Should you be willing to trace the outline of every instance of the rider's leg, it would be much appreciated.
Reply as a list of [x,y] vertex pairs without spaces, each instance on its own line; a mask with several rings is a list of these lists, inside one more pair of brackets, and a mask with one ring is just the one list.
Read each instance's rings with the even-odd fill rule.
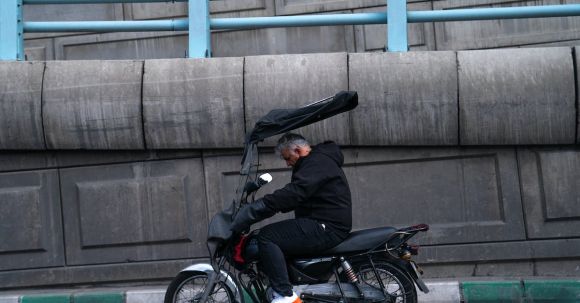
[[314,220],[306,219],[292,219],[271,224],[261,229],[258,238],[260,259],[262,271],[269,277],[271,285],[274,291],[284,296],[292,296],[292,286],[289,281],[285,258],[284,255],[298,255],[313,254],[337,245],[342,240],[338,236],[327,230],[320,224]]

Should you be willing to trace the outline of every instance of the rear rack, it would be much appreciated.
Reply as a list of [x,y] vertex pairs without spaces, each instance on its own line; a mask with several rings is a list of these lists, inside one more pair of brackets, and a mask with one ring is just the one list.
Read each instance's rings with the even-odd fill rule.
[[429,229],[429,225],[425,224],[419,224],[399,229],[398,232],[420,232],[428,231]]

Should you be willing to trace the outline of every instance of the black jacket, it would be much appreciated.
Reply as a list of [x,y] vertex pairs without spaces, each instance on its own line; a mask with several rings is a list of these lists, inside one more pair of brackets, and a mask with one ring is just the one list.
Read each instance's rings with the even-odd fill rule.
[[291,183],[272,193],[263,197],[264,204],[273,211],[288,212],[294,210],[296,218],[310,218],[324,224],[342,236],[346,237],[352,228],[352,213],[351,194],[347,180],[342,168],[344,158],[338,146],[332,142],[325,143],[314,146],[308,156],[299,158],[293,169]]

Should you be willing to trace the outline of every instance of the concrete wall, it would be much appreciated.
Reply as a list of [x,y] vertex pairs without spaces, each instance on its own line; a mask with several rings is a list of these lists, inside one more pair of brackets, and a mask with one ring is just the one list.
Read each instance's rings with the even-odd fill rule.
[[[360,104],[356,110],[300,130],[315,143],[331,138],[344,146],[347,173],[353,192],[355,229],[386,225],[402,226],[425,221],[433,228],[416,240],[423,245],[419,259],[429,277],[508,276],[580,276],[580,149],[580,128],[577,95],[580,82],[576,44],[580,46],[580,18],[555,18],[409,24],[409,44],[411,51],[441,51],[400,54],[382,53],[386,42],[386,25],[365,25],[225,31],[212,32],[213,57],[231,58],[201,60],[172,59],[187,57],[187,32],[118,33],[73,33],[25,34],[25,51],[29,62],[0,62],[0,289],[78,284],[146,283],[167,280],[194,260],[207,257],[204,242],[208,219],[233,197],[244,132],[251,128],[256,118],[273,108],[299,106],[346,89],[359,90]],[[25,5],[25,21],[74,20],[141,20],[187,17],[186,3],[129,4]],[[224,0],[210,2],[212,17],[279,16],[300,14],[372,12],[385,10],[385,0]],[[409,10],[426,10],[580,3],[580,0],[437,0],[408,0]],[[261,192],[265,194],[287,183],[290,173],[268,148],[262,158],[265,170],[272,172],[275,181]],[[532,48],[503,50],[480,50],[492,48]]]
[[[482,21],[424,23],[409,24],[409,45],[411,50],[461,50],[515,47],[572,46],[580,44],[580,22],[577,17],[562,18],[522,19]],[[233,57],[274,54],[383,51],[386,43],[386,25],[347,25],[323,27],[288,28],[229,31],[215,31],[212,35],[213,57]],[[185,58],[187,51],[187,32],[153,32],[149,33],[102,33],[98,34],[76,33],[30,33],[25,35],[25,48],[29,60],[35,60],[142,59]],[[24,16],[25,21],[72,20],[145,20],[165,18],[185,18],[187,14],[187,3],[134,3],[127,4],[55,5],[25,5]],[[211,17],[245,17],[332,13],[352,13],[385,11],[386,0],[226,0],[210,1]],[[431,10],[564,4],[580,3],[579,0],[407,0],[409,10]]]
[[[255,119],[272,108],[299,106],[345,89],[358,89],[360,104],[357,109],[301,130],[315,143],[331,138],[344,146],[345,170],[353,193],[355,229],[389,225],[400,227],[425,222],[433,228],[415,240],[423,246],[418,261],[425,265],[427,277],[504,276],[579,276],[580,255],[580,191],[580,152],[578,148],[575,48],[562,47],[511,50],[352,54],[343,53],[264,56],[186,60],[21,62],[0,64],[0,107],[0,256],[0,289],[24,287],[109,283],[138,283],[168,280],[190,262],[207,257],[204,243],[208,219],[230,201],[237,182],[242,134],[252,126]],[[262,169],[272,173],[275,181],[261,191],[265,195],[289,181],[290,172],[268,147],[261,156]],[[11,74],[19,75],[18,82],[9,78]]]
[[[235,151],[204,150],[176,152],[53,152],[5,153],[1,154],[0,193],[1,242],[0,285],[4,288],[87,284],[144,283],[169,279],[189,263],[207,257],[204,242],[208,219],[232,197],[241,154]],[[345,170],[353,192],[355,229],[388,225],[401,227],[422,222],[431,224],[431,230],[412,241],[422,246],[418,260],[425,268],[427,277],[520,276],[577,276],[580,257],[578,234],[578,175],[580,154],[577,148],[571,147],[478,147],[463,148],[453,147],[345,147]],[[290,172],[272,152],[262,154],[263,169],[273,174],[275,182],[264,189],[265,194],[288,182]]]

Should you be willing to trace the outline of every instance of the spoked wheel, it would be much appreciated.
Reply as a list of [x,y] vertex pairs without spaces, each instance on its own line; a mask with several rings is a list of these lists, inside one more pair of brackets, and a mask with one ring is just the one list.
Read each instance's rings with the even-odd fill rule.
[[370,263],[364,261],[353,264],[353,267],[360,281],[376,288],[381,289],[380,283],[376,276],[378,275],[385,289],[386,302],[393,303],[417,303],[417,293],[413,281],[399,269],[393,265],[386,262],[378,261],[374,263],[376,270],[376,274]]
[[[208,282],[208,277],[206,273],[192,272],[181,272],[171,283],[168,288],[165,295],[164,303],[195,303],[199,302],[204,292]],[[231,290],[222,282],[218,282],[208,297],[206,302],[211,303],[234,303],[234,296]]]

